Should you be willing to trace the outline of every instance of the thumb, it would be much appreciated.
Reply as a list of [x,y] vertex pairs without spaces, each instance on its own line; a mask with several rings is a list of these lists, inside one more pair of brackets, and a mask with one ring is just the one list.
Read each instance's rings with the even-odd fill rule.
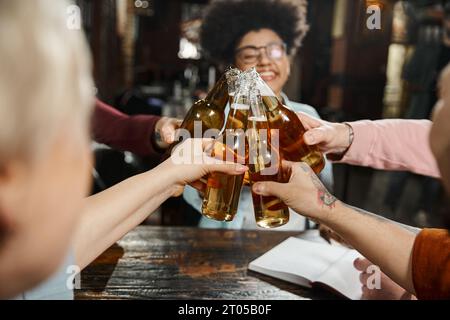
[[168,144],[171,144],[175,142],[176,130],[175,128],[171,127],[163,127],[161,130],[161,134],[163,138],[163,141]]
[[307,129],[315,128],[321,126],[322,123],[318,120],[310,116],[303,112],[297,112],[297,115],[300,119],[304,127]]
[[183,122],[184,121],[180,119],[176,119],[175,118],[174,123],[175,128],[180,128]]
[[327,130],[322,127],[318,127],[320,128],[315,128],[307,131],[304,135],[304,141],[309,145],[317,145],[322,143],[327,142],[328,134]]
[[274,196],[283,200],[283,195],[284,197],[287,193],[285,189],[286,189],[286,184],[279,183],[275,182],[261,182],[254,184],[252,188],[255,193],[262,196]]
[[370,265],[372,265],[372,263],[368,260],[364,258],[358,258],[354,260],[354,267],[358,270],[364,272],[365,272]]
[[241,175],[248,171],[248,167],[239,163],[223,162],[217,163],[219,162],[215,159],[209,158],[208,160],[208,157],[205,165],[204,163],[204,169],[208,172],[206,173],[218,172],[227,174],[232,175]]

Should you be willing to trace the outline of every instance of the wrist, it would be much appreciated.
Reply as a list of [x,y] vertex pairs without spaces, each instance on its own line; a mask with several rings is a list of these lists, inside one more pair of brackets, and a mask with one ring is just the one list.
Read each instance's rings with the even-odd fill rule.
[[337,141],[335,143],[335,150],[327,155],[328,158],[333,161],[339,161],[343,158],[350,148],[353,142],[354,136],[353,128],[350,124],[346,123],[342,123],[338,124],[335,124],[336,128],[336,137]]
[[161,117],[158,121],[155,126],[154,131],[150,137],[151,141],[155,147],[161,150],[166,150],[169,146],[168,144],[164,142],[161,131],[164,124],[167,120],[169,118],[165,117]]
[[345,207],[343,203],[340,200],[336,199],[336,200],[332,206],[322,206],[315,212],[319,213],[315,215],[318,217],[316,219],[318,223],[323,224],[328,226],[333,225],[335,225],[340,219],[343,211]]
[[340,123],[342,124],[337,124],[338,129],[338,134],[337,136],[339,140],[338,140],[337,144],[339,147],[340,153],[345,153],[350,147],[353,141],[353,129],[350,124],[346,123]]
[[155,128],[155,130],[150,138],[151,140],[151,141],[156,148],[162,151],[166,149],[170,146],[164,142],[162,138],[161,134],[159,130]]
[[162,172],[160,172],[159,176],[163,177],[163,181],[167,182],[165,183],[166,187],[171,195],[171,196],[175,196],[179,195],[180,186],[182,186],[182,183],[180,183],[179,178],[179,174],[176,167],[177,165],[173,163],[172,159],[170,158],[169,158],[158,166],[158,169]]

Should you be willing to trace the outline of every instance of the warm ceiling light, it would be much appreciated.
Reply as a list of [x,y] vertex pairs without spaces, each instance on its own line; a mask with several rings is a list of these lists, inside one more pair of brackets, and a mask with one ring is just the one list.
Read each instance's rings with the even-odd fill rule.
[[373,6],[377,6],[381,9],[383,9],[385,6],[384,1],[378,0],[366,0],[366,7]]

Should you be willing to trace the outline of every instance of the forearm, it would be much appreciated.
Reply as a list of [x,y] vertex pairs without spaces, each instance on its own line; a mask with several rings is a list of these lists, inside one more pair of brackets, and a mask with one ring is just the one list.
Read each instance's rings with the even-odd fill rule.
[[255,184],[252,191],[259,195],[279,197],[287,205],[298,213],[330,228],[343,238],[346,243],[353,247],[373,263],[379,266],[384,273],[402,287],[414,294],[411,263],[414,244],[419,229],[410,229],[381,217],[368,213],[356,208],[352,208],[337,200],[323,185],[309,166],[304,163],[294,163],[285,161],[282,168],[291,175],[288,183],[264,182]]
[[153,158],[159,160],[163,152],[155,145],[154,140],[155,129],[156,125],[161,118],[157,116],[145,115],[129,116],[120,112],[112,107],[97,100],[92,120],[93,138],[97,141],[123,151],[130,151],[140,156]]
[[378,215],[350,205],[345,204],[343,205],[347,207],[354,210],[355,211],[368,216],[384,222],[396,225],[413,233],[417,235],[423,230],[421,228],[415,227],[408,225],[403,224],[389,219]]
[[371,167],[379,169],[398,170],[403,170],[434,177],[440,176],[435,159],[432,154],[429,144],[429,134],[432,126],[432,122],[427,120],[397,120],[361,121],[350,123],[354,132],[354,139],[351,146],[341,161],[350,164]]
[[387,219],[350,207],[338,202],[334,208],[323,217],[325,217],[322,222],[331,228],[341,236],[353,247],[376,265],[378,265],[384,273],[397,283],[414,295],[414,290],[411,271],[411,259],[412,251],[416,235],[418,231],[413,229],[408,230],[405,226],[397,224]]
[[173,174],[164,163],[151,171],[131,178],[103,192],[86,199],[85,206],[75,238],[74,242],[76,258],[80,267],[83,268],[93,261],[94,259],[144,220],[167,199],[173,195],[174,191],[174,179]]

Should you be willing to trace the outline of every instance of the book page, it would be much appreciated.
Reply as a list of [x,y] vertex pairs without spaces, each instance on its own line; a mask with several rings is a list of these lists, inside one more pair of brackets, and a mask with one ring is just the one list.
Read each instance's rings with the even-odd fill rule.
[[336,262],[346,254],[350,250],[341,246],[334,246],[327,244],[316,243],[291,237],[249,264],[249,269],[258,272],[297,284],[310,287],[310,282],[314,282]]
[[362,286],[359,279],[360,272],[354,268],[353,263],[355,259],[362,256],[355,250],[348,249],[348,252],[345,254],[320,276],[316,281],[325,284],[339,292],[348,298],[354,300],[360,300],[362,296]]
[[319,230],[315,229],[313,230],[309,230],[303,231],[300,235],[296,236],[295,237],[295,238],[305,240],[311,242],[313,242],[322,244],[329,245],[329,244],[320,234]]

